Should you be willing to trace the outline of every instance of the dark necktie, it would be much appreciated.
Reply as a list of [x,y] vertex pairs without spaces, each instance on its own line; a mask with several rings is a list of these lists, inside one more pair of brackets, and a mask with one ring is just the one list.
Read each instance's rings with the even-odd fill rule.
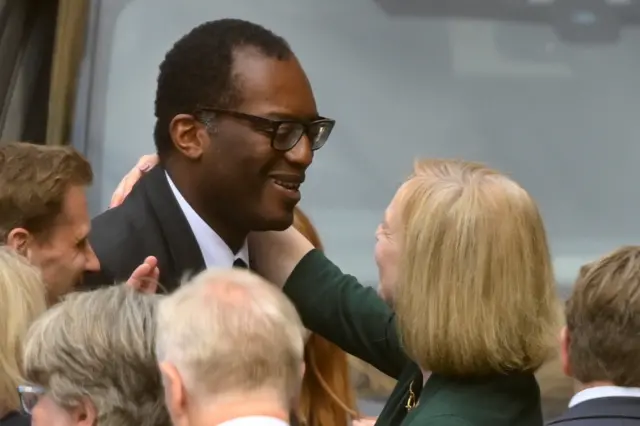
[[240,258],[236,258],[233,264],[233,266],[237,268],[248,269],[248,266],[245,261]]

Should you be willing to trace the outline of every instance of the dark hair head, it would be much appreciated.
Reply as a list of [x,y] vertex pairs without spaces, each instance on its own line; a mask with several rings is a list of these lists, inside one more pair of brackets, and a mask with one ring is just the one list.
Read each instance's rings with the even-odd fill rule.
[[281,37],[261,26],[247,21],[236,19],[223,19],[204,23],[196,27],[176,42],[166,55],[160,66],[155,104],[156,122],[154,136],[157,150],[161,159],[171,152],[173,145],[169,131],[169,124],[176,115],[183,113],[192,114],[197,106],[202,104],[220,108],[229,108],[242,101],[232,74],[233,54],[237,49],[246,47],[253,48],[267,57],[282,60],[290,59],[292,52],[287,42]]
[[568,360],[572,377],[581,383],[608,382],[621,387],[640,387],[640,366],[637,361],[640,350],[640,337],[637,332],[640,327],[640,246],[623,246],[596,261],[582,267],[571,296],[567,302],[565,311],[568,334]]

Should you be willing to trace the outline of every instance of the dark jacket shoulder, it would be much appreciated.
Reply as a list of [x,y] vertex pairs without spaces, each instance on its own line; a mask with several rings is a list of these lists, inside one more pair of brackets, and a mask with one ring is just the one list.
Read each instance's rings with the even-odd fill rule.
[[6,415],[0,419],[0,426],[31,426],[31,420],[29,416],[25,416],[18,412],[11,412]]
[[126,280],[130,275],[144,260],[147,256],[151,255],[146,247],[149,238],[154,239],[158,232],[153,226],[153,220],[149,216],[149,208],[145,205],[141,195],[131,193],[132,199],[117,207],[110,209],[99,215],[92,220],[92,227],[89,237],[90,242],[100,262],[101,268],[100,273],[86,274],[85,283],[92,287],[107,285]]
[[640,397],[603,397],[585,401],[568,408],[563,415],[549,422],[548,426],[640,426]]
[[105,212],[94,219],[89,239],[100,262],[101,273],[85,276],[89,288],[99,285],[103,285],[128,279],[131,273],[149,256],[157,257],[160,274],[160,282],[169,292],[177,287],[185,274],[200,272],[205,267],[203,257],[191,228],[169,184],[165,170],[159,165],[141,178],[121,205]]
[[543,422],[539,387],[533,373],[514,373],[502,375],[494,375],[482,378],[451,378],[435,374],[430,377],[421,393],[419,405],[408,414],[403,424],[408,425],[495,426],[542,426]]

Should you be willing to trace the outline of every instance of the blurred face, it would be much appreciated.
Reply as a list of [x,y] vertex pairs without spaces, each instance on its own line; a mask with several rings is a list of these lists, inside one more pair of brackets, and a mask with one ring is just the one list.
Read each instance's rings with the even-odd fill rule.
[[48,292],[49,300],[54,303],[59,297],[73,290],[74,286],[81,280],[84,271],[99,271],[99,263],[87,239],[90,228],[90,224],[84,187],[76,186],[70,188],[66,194],[61,213],[55,224],[43,238],[35,238],[24,229],[16,229],[10,233],[9,244],[28,258],[30,262],[41,269]]
[[379,294],[388,304],[393,304],[395,288],[396,288],[398,276],[398,268],[400,257],[400,249],[401,225],[399,207],[400,201],[399,198],[404,187],[400,187],[389,206],[386,209],[382,223],[377,227],[376,234],[375,259],[379,270]]

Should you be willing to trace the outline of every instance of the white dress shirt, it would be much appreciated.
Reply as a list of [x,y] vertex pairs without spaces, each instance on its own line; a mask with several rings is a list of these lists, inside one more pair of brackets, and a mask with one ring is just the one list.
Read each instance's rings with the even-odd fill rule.
[[574,395],[569,404],[570,408],[580,403],[594,399],[610,397],[640,397],[640,388],[611,386],[599,386],[597,387],[587,388]]
[[202,254],[206,267],[232,267],[235,260],[240,259],[244,261],[246,265],[249,265],[249,259],[248,244],[246,240],[238,253],[234,254],[228,246],[223,240],[196,212],[184,198],[175,185],[167,173],[165,172],[166,177],[172,192],[178,203],[190,226]]
[[219,426],[289,426],[289,423],[277,418],[264,416],[248,416],[234,419],[220,424]]

